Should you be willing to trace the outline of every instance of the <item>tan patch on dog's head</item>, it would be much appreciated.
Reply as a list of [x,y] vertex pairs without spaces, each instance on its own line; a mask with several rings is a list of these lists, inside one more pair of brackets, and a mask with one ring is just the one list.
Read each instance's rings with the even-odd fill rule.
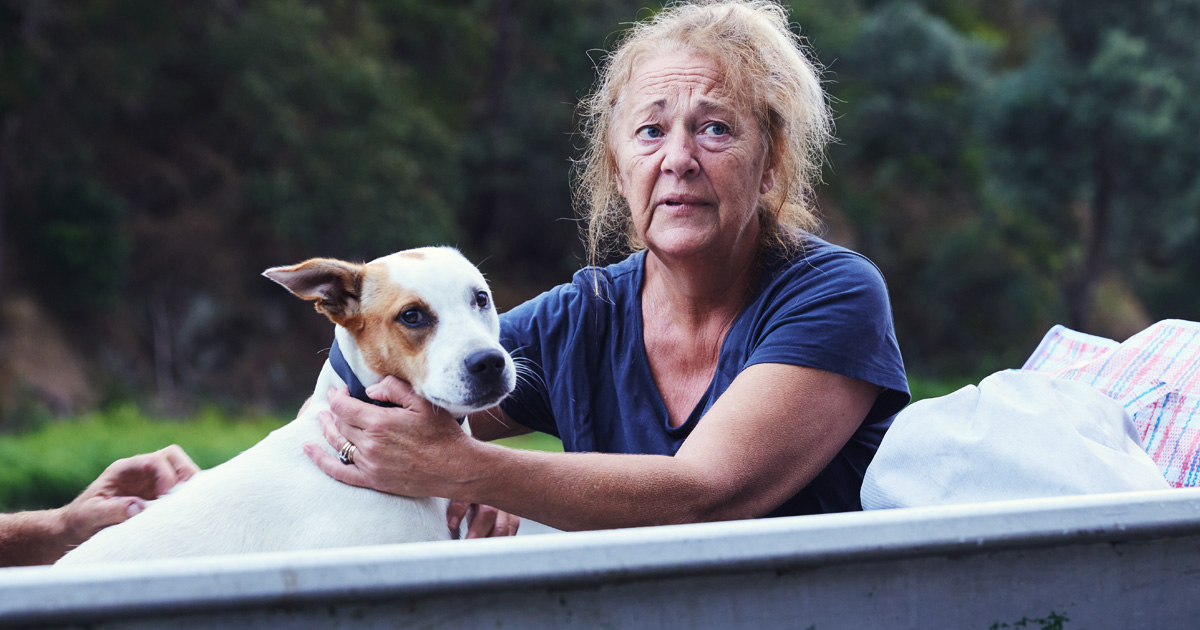
[[[345,326],[355,337],[364,360],[369,368],[380,375],[391,375],[411,383],[419,395],[422,391],[427,372],[426,349],[438,325],[436,313],[432,312],[429,305],[414,292],[390,281],[386,265],[373,263],[365,266],[361,307],[353,328]],[[420,324],[415,326],[404,323],[404,318],[419,318]],[[415,251],[414,256],[424,258],[423,254]]]

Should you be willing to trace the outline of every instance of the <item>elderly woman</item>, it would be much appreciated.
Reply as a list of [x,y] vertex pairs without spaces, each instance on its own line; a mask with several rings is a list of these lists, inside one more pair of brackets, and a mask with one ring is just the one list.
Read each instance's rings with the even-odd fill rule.
[[[633,255],[608,267],[583,269],[575,278],[502,315],[502,342],[528,371],[514,394],[497,408],[469,417],[474,439],[464,434],[451,416],[416,397],[404,383],[388,378],[370,393],[404,408],[378,408],[335,392],[323,421],[327,438],[336,449],[349,441],[358,446],[354,463],[346,466],[313,445],[306,452],[326,473],[345,482],[401,495],[453,497],[451,524],[456,524],[465,503],[492,505],[503,512],[471,525],[472,535],[505,534],[516,529],[505,511],[567,530],[607,528],[857,510],[863,474],[894,414],[908,401],[906,378],[894,334],[885,282],[876,267],[862,256],[813,237],[812,195],[832,123],[817,73],[778,5],[758,0],[675,4],[648,21],[634,26],[608,61],[585,108],[590,145],[578,181],[593,259],[604,246],[625,238]],[[522,452],[484,442],[535,430],[560,436],[567,453]]]

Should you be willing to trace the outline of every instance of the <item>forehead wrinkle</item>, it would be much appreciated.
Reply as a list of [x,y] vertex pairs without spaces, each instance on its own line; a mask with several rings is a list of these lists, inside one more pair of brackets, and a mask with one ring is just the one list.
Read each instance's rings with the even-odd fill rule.
[[629,83],[657,85],[663,82],[682,82],[702,84],[705,89],[713,89],[721,85],[724,74],[704,57],[688,55],[686,64],[677,63],[662,67],[645,70],[646,60],[641,60],[634,66],[634,70]]
[[[614,108],[615,117],[620,119],[624,110],[630,115],[644,117],[658,114],[668,109],[673,101],[681,101],[680,94],[686,94],[682,100],[688,100],[695,94],[701,116],[716,113],[736,118],[739,108],[729,100],[723,85],[723,75],[716,69],[705,64],[691,65],[682,68],[677,65],[649,71],[639,71],[636,66],[634,75],[619,96]],[[650,102],[639,103],[640,98],[653,98]]]

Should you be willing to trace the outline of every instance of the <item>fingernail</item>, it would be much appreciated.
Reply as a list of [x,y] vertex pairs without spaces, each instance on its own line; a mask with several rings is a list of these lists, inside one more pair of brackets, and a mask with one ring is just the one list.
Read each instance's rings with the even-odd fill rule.
[[461,521],[460,517],[455,516],[451,518],[450,523],[450,529],[458,529],[460,525]]
[[368,395],[373,397],[379,390],[380,388],[379,384],[374,384],[365,388],[365,391]]
[[144,511],[145,507],[144,503],[140,501],[136,501],[127,506],[127,515],[131,517],[135,516],[143,511]]

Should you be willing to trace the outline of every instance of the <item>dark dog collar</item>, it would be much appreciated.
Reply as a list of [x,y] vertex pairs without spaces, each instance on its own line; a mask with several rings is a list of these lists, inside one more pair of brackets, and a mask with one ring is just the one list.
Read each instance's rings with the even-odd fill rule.
[[[382,407],[390,408],[399,406],[393,403],[374,399],[367,395],[366,388],[352,370],[341,351],[336,336],[330,349],[328,358],[331,366],[337,374],[346,384],[352,397],[361,401]],[[466,418],[458,417],[457,421],[461,426]]]
[[329,352],[329,361],[331,366],[337,374],[348,386],[350,395],[354,398],[380,407],[397,407],[394,403],[372,399],[368,396],[362,383],[352,370],[341,351],[336,336]]

